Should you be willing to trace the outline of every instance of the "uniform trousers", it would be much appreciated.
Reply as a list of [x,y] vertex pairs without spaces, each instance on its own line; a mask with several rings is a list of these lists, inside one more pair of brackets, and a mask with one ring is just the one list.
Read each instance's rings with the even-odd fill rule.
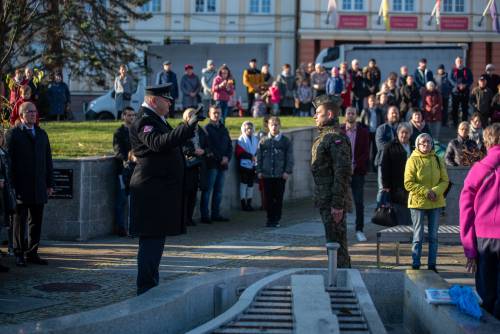
[[142,294],[159,284],[159,267],[164,248],[165,241],[165,237],[149,237],[141,236],[139,239],[139,247],[137,261],[138,265],[137,286],[137,295]]
[[477,238],[478,257],[477,270],[475,275],[476,285],[476,289],[483,302],[482,307],[487,311],[500,320],[500,239],[482,238]]
[[272,224],[277,223],[281,220],[282,213],[283,199],[286,181],[282,178],[263,178],[264,185],[264,189],[266,201],[267,219],[268,223]]
[[[13,224],[14,252],[16,256],[22,256],[24,252],[27,257],[36,257],[40,241],[44,204],[17,204],[16,211]],[[28,244],[25,243],[26,225],[28,225]]]
[[320,208],[320,213],[322,221],[324,225],[325,230],[325,234],[327,243],[334,242],[339,243],[340,247],[337,254],[337,264],[339,268],[351,268],[350,257],[348,251],[347,234],[347,230],[346,215],[344,211],[344,216],[341,222],[335,223],[331,214],[331,208]]

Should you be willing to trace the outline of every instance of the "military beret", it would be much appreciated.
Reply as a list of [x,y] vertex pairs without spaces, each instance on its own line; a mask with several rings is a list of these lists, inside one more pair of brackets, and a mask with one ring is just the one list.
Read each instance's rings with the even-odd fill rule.
[[145,95],[153,96],[157,96],[165,98],[171,101],[172,101],[176,100],[171,96],[170,92],[172,84],[171,83],[167,83],[161,85],[149,86],[145,88]]
[[321,95],[317,97],[312,101],[312,103],[314,108],[316,109],[320,106],[326,104],[331,104],[336,105],[339,109],[342,103],[342,102],[340,97],[332,95]]

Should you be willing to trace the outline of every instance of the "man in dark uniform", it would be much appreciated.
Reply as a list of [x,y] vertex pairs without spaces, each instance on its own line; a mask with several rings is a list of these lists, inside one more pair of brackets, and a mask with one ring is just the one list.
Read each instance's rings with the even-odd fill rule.
[[171,102],[173,98],[170,94],[170,84],[146,88],[144,102],[139,111],[138,118],[132,125],[130,129],[130,140],[133,152],[137,159],[137,164],[132,177],[130,186],[131,198],[131,234],[139,236],[137,291],[138,296],[157,285],[159,280],[159,266],[164,246],[166,236],[180,234],[182,230],[183,209],[182,211],[184,164],[184,159],[182,151],[182,145],[193,136],[198,121],[203,119],[200,109],[189,119],[174,129],[170,126],[166,120]]
[[336,242],[340,244],[338,255],[338,267],[345,268],[350,268],[350,258],[348,253],[347,240],[346,211],[351,210],[351,203],[349,187],[351,183],[352,165],[351,149],[349,138],[340,131],[338,117],[340,110],[341,100],[336,97],[323,95],[316,98],[313,102],[315,109],[314,119],[319,130],[319,135],[314,141],[312,149],[311,169],[315,186],[314,196],[315,204],[319,209],[322,221],[324,225],[327,242]]

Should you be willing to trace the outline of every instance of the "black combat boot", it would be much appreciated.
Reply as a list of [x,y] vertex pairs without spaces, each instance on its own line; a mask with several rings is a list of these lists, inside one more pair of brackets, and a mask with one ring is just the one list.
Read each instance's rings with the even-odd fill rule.
[[252,199],[250,198],[246,200],[246,205],[247,211],[254,211],[254,209],[251,204],[252,203]]
[[241,199],[241,210],[244,211],[248,211],[247,208],[246,200],[245,199]]

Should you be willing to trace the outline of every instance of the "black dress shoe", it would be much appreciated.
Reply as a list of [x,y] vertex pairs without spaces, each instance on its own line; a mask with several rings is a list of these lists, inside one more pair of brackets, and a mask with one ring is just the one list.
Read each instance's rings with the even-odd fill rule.
[[26,267],[26,263],[23,256],[16,256],[16,266],[21,267]]
[[228,218],[221,216],[215,216],[217,217],[212,217],[212,221],[221,222],[228,222],[229,220]]
[[41,265],[48,265],[48,261],[43,259],[38,256],[33,256],[35,257],[27,257],[26,260],[29,263]]
[[0,273],[5,273],[9,271],[9,268],[0,264]]

